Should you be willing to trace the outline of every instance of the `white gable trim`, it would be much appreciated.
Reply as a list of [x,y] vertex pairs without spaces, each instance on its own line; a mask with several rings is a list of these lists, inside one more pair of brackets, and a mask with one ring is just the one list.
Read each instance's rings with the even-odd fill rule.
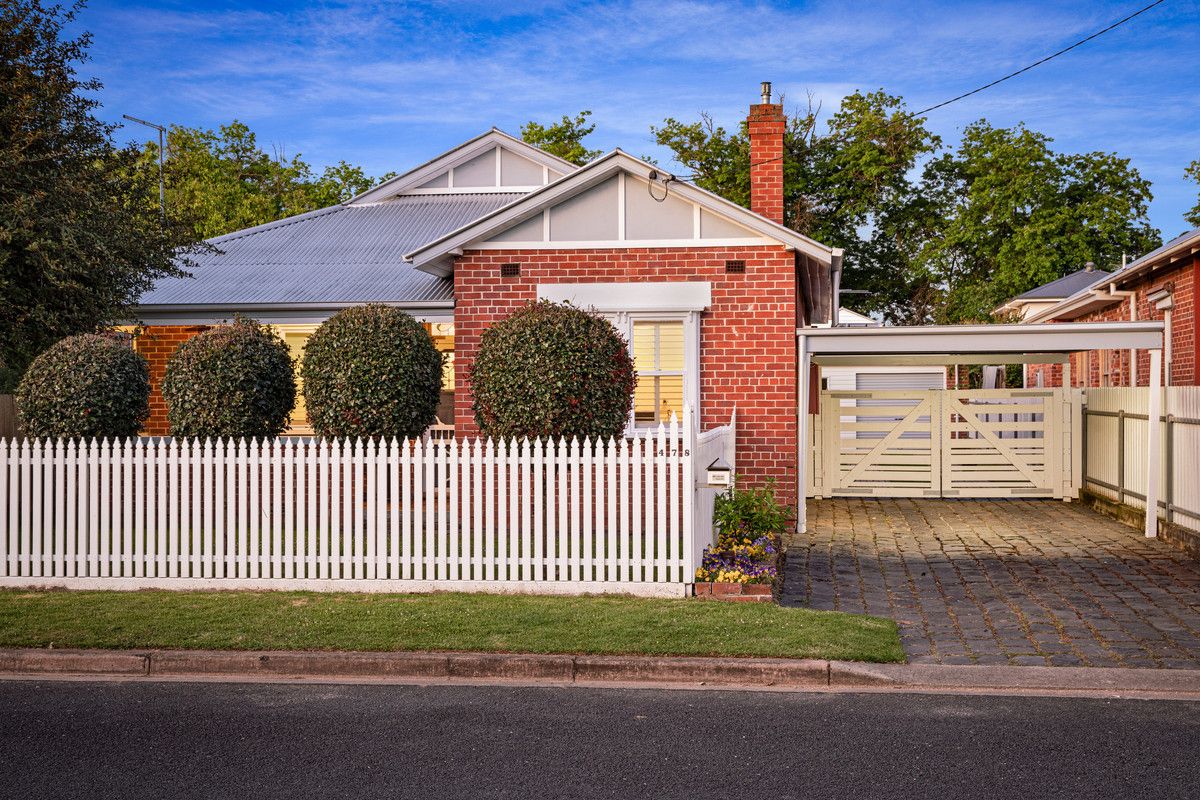
[[[622,172],[648,181],[651,171],[662,174],[660,169],[615,149],[607,155],[502,208],[501,208],[404,256],[419,269],[440,276],[449,276],[453,269],[453,257],[468,248],[474,248],[492,236],[542,213],[546,209],[577,195]],[[780,244],[803,253],[823,263],[831,264],[835,250],[765,218],[723,198],[685,182],[671,180],[668,189],[680,198],[727,218],[770,243]],[[664,245],[625,241],[618,244],[607,243],[608,247],[647,247]],[[719,240],[685,240],[688,247],[717,246]],[[555,246],[565,249],[587,245],[575,242],[557,242]],[[524,244],[507,243],[506,249],[520,249]]]
[[[575,165],[494,128],[462,144],[401,175],[394,177],[348,201],[346,205],[366,205],[380,202],[401,193],[437,194],[456,193],[466,193],[467,189],[419,189],[423,184],[493,148],[505,148],[542,165],[544,176],[548,177],[550,169],[568,174],[578,169]],[[524,187],[471,187],[471,191],[485,190],[494,192],[521,191]],[[500,157],[497,149],[497,183],[499,183]]]
[[699,281],[677,281],[671,282],[560,283],[556,284],[539,284],[537,288],[538,299],[561,303],[568,302],[582,308],[590,308],[601,312],[636,311],[659,312],[684,312],[703,311],[712,305],[711,283]]
[[463,249],[486,251],[527,250],[621,249],[679,248],[767,246],[780,244],[776,240],[763,237],[749,237],[745,238],[711,239],[601,240],[582,240],[538,241],[527,242],[519,241],[480,242],[474,243]]
[[[411,189],[403,191],[403,196],[461,194],[526,194],[543,188],[539,185],[517,186],[506,185],[502,186],[466,187]],[[378,203],[358,203],[355,205],[373,205]]]

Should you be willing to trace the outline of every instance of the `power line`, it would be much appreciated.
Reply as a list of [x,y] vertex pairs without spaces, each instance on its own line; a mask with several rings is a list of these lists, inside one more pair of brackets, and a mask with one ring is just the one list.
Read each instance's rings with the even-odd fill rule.
[[[914,118],[948,105],[997,85],[1032,69],[1070,51],[1114,29],[1157,6],[1161,4],[1166,0],[1156,0],[1156,1],[1117,21],[1105,28],[1084,38],[1038,61],[989,83],[945,101],[913,113]],[[751,168],[763,164],[785,159],[786,154],[750,164]],[[686,180],[694,180],[699,174],[694,173],[689,175],[676,176]]]
[[912,116],[920,116],[928,112],[945,106],[990,88],[1030,70],[1072,50],[1120,26],[1160,4],[1166,0],[1156,0],[1156,1],[1099,31],[1083,39],[1036,62],[989,83],[945,101],[916,112]]

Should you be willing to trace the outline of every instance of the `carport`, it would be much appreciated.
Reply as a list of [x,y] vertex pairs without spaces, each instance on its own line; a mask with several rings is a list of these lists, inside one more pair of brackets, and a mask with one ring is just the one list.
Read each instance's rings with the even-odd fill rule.
[[[1150,358],[1149,379],[1151,407],[1161,407],[1163,324],[1159,322],[1088,323],[852,328],[802,328],[797,330],[799,397],[810,399],[800,404],[798,424],[801,452],[798,475],[798,497],[1055,497],[1068,500],[1078,495],[1081,438],[1080,390],[1070,388],[1070,353],[1105,349],[1148,350]],[[1062,363],[1064,388],[969,390],[953,389],[862,392],[820,390],[820,366],[943,366]],[[1146,459],[1151,466],[1159,463],[1159,415],[1150,414]],[[1158,501],[1158,469],[1149,469],[1146,508],[1155,509]],[[807,531],[806,504],[798,504],[797,531]],[[1154,514],[1148,514],[1145,529],[1148,538],[1156,534]],[[819,399],[820,414],[810,413],[814,396]]]

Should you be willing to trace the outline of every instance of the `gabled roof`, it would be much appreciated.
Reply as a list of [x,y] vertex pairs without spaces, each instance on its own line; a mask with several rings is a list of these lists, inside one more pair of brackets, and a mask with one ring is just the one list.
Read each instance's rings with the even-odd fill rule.
[[[419,269],[441,276],[451,275],[453,257],[465,247],[527,220],[549,207],[575,196],[623,171],[648,181],[652,172],[663,177],[662,169],[617,149],[502,208],[407,253],[405,257]],[[837,251],[770,220],[726,199],[686,182],[671,178],[669,185],[671,193],[729,219],[762,236],[779,242],[828,265]]]
[[424,182],[490,151],[496,151],[498,178],[503,152],[516,154],[527,164],[542,165],[541,175],[552,177],[578,169],[574,165],[494,128],[345,203],[249,228],[208,240],[214,249],[189,257],[188,277],[163,278],[141,297],[134,313],[145,321],[205,308],[205,313],[230,313],[243,309],[316,307],[335,308],[369,301],[409,306],[447,306],[453,303],[453,282],[414,269],[403,254],[516,200],[533,188],[524,186],[418,189]]
[[993,313],[1000,315],[1015,313],[1028,314],[1028,306],[1054,303],[1092,286],[1105,281],[1112,273],[1090,267],[1069,274],[1037,287],[1010,299],[996,308]]
[[355,304],[369,302],[409,303],[450,303],[454,299],[452,282],[413,269],[403,258],[403,253],[459,227],[522,196],[514,193],[479,193],[475,194],[406,196],[367,206],[338,205],[239,231],[209,240],[217,250],[192,256],[191,277],[164,278],[140,298],[138,310],[143,314],[167,306],[220,306],[231,309],[249,305]]
[[578,169],[577,165],[553,155],[493,127],[492,129],[457,146],[402,174],[394,177],[360,194],[348,201],[347,205],[361,205],[380,202],[421,186],[441,173],[453,167],[467,162],[492,148],[499,147],[512,151],[528,159],[561,173],[567,173]]
[[1101,281],[1112,273],[1102,270],[1085,268],[1069,274],[1030,290],[1014,298],[1013,301],[1026,300],[1057,300],[1066,298]]
[[1120,287],[1159,267],[1168,266],[1179,260],[1200,252],[1200,227],[1180,235],[1153,251],[1139,258],[1107,276],[1103,280],[1081,289],[1059,302],[1030,316],[1026,322],[1035,323],[1055,319],[1071,319],[1095,309],[1121,302],[1125,299],[1120,296],[1112,296],[1103,290],[1110,285]]

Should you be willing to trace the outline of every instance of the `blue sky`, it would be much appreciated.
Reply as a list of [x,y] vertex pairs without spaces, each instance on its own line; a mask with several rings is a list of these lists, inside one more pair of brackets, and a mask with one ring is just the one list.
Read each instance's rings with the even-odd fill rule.
[[[80,23],[95,35],[91,73],[103,80],[103,116],[117,121],[123,112],[161,122],[211,127],[239,118],[258,133],[263,144],[300,154],[317,168],[340,159],[363,165],[372,174],[406,169],[492,126],[514,133],[529,119],[546,121],[587,108],[599,127],[588,144],[605,150],[616,147],[669,160],[650,139],[649,126],[668,116],[691,120],[703,110],[728,127],[743,118],[761,80],[771,80],[793,106],[811,93],[828,111],[849,91],[882,88],[905,97],[913,110],[932,105],[1030,63],[1144,6],[1149,2],[718,2],[714,0],[627,0],[623,2],[255,2],[125,2],[93,0]],[[930,114],[928,125],[948,143],[955,143],[964,125],[983,116],[996,125],[1026,124],[1053,137],[1063,151],[1114,151],[1129,158],[1155,188],[1150,220],[1169,237],[1186,229],[1181,215],[1196,201],[1197,187],[1183,180],[1183,168],[1200,154],[1200,96],[1195,42],[1200,41],[1200,5],[1192,0],[1169,0],[1120,28],[1014,80]]]

